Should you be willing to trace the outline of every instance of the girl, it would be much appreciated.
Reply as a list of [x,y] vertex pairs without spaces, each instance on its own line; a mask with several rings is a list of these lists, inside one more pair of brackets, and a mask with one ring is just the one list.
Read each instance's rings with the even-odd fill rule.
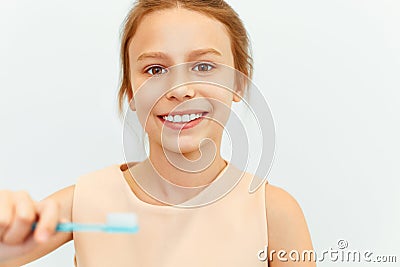
[[[230,107],[233,101],[238,103],[245,92],[240,89],[234,92],[204,84],[186,84],[161,93],[161,98],[145,83],[155,78],[160,80],[172,73],[180,74],[190,66],[190,72],[206,75],[221,66],[231,67],[250,79],[252,75],[252,65],[247,34],[242,22],[228,4],[221,0],[139,0],[128,15],[124,29],[121,48],[122,70],[123,75],[119,96],[121,108],[126,97],[131,110],[137,112],[138,117],[149,137],[149,156],[145,161],[114,165],[82,176],[75,185],[65,188],[37,203],[25,192],[0,191],[0,266],[18,266],[30,262],[47,254],[67,242],[74,240],[76,253],[75,266],[231,266],[315,266],[315,262],[306,260],[296,261],[287,255],[293,250],[300,253],[313,249],[306,223],[299,205],[286,191],[266,183],[253,194],[248,193],[247,187],[252,176],[248,173],[243,173],[221,157],[220,148],[223,127],[216,121],[209,119],[225,107]],[[103,233],[67,233],[55,232],[56,223],[65,221],[82,222],[103,222],[108,212],[135,212],[139,219],[139,233],[132,235],[115,235]],[[242,178],[232,190],[221,198],[203,199],[199,202],[191,202],[217,181],[231,181],[239,174]],[[187,169],[199,163],[195,171],[188,171],[174,164],[176,158],[180,163],[188,160]],[[205,168],[199,168],[205,162],[197,160],[211,154],[211,160]],[[202,140],[210,140],[216,149],[206,150],[213,146],[201,145]],[[35,220],[38,224],[33,232],[31,227]]]

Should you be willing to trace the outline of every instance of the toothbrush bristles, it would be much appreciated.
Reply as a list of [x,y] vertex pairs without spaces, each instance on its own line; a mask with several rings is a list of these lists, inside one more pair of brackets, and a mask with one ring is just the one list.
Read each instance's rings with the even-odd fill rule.
[[107,216],[107,224],[112,225],[128,226],[137,225],[137,218],[136,214],[132,213],[109,213]]
[[109,213],[107,216],[107,221],[106,223],[108,231],[117,232],[136,232],[138,227],[137,217],[136,214],[132,213]]

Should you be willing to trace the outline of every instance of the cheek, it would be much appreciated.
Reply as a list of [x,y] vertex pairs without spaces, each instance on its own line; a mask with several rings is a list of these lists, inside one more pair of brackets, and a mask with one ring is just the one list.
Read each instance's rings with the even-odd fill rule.
[[215,130],[225,126],[227,121],[229,118],[231,111],[231,107],[233,99],[233,93],[228,89],[217,86],[207,86],[206,90],[202,91],[203,93],[203,97],[207,98],[211,104],[213,110],[211,115],[213,128]]
[[201,91],[203,96],[212,100],[223,103],[228,106],[231,106],[231,104],[233,100],[233,92],[229,89],[223,88],[225,87],[215,86],[204,86]]
[[134,102],[137,115],[142,125],[144,125],[148,117],[155,117],[154,111],[154,107],[159,104],[158,103],[161,97],[163,92],[163,88],[162,84],[157,83],[158,80],[153,79],[141,78],[139,78],[133,81],[132,84],[134,92]]
[[140,67],[138,66],[131,65],[130,68],[131,71],[130,76],[131,85],[133,90],[135,91],[139,89],[145,82],[148,78],[149,79],[148,75],[142,73],[142,69],[138,68]]
[[131,86],[134,93],[135,91],[135,94],[144,83],[145,83],[146,79],[142,78],[138,78],[132,77],[131,80]]
[[152,97],[147,97],[140,91],[135,94],[134,98],[136,113],[137,117],[143,128],[147,131],[147,127],[152,127],[152,122],[154,115],[152,112],[154,103],[153,99],[150,98]]

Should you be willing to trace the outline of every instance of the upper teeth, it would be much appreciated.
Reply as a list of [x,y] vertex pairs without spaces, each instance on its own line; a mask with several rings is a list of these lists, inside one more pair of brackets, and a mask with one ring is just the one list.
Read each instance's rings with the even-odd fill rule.
[[202,116],[203,114],[204,113],[200,113],[196,114],[192,114],[176,115],[172,116],[172,115],[167,116],[163,116],[163,119],[172,122],[188,122],[196,119]]

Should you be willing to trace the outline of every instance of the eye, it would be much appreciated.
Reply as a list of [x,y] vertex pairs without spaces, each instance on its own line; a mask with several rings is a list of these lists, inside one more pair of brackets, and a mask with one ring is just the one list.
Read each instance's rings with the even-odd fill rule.
[[166,73],[167,71],[167,69],[163,67],[159,66],[152,66],[148,68],[144,71],[147,73],[153,76],[156,75],[161,75]]
[[201,72],[205,72],[210,71],[215,68],[214,67],[214,66],[208,63],[205,63],[204,62],[197,64],[193,69],[193,70]]

